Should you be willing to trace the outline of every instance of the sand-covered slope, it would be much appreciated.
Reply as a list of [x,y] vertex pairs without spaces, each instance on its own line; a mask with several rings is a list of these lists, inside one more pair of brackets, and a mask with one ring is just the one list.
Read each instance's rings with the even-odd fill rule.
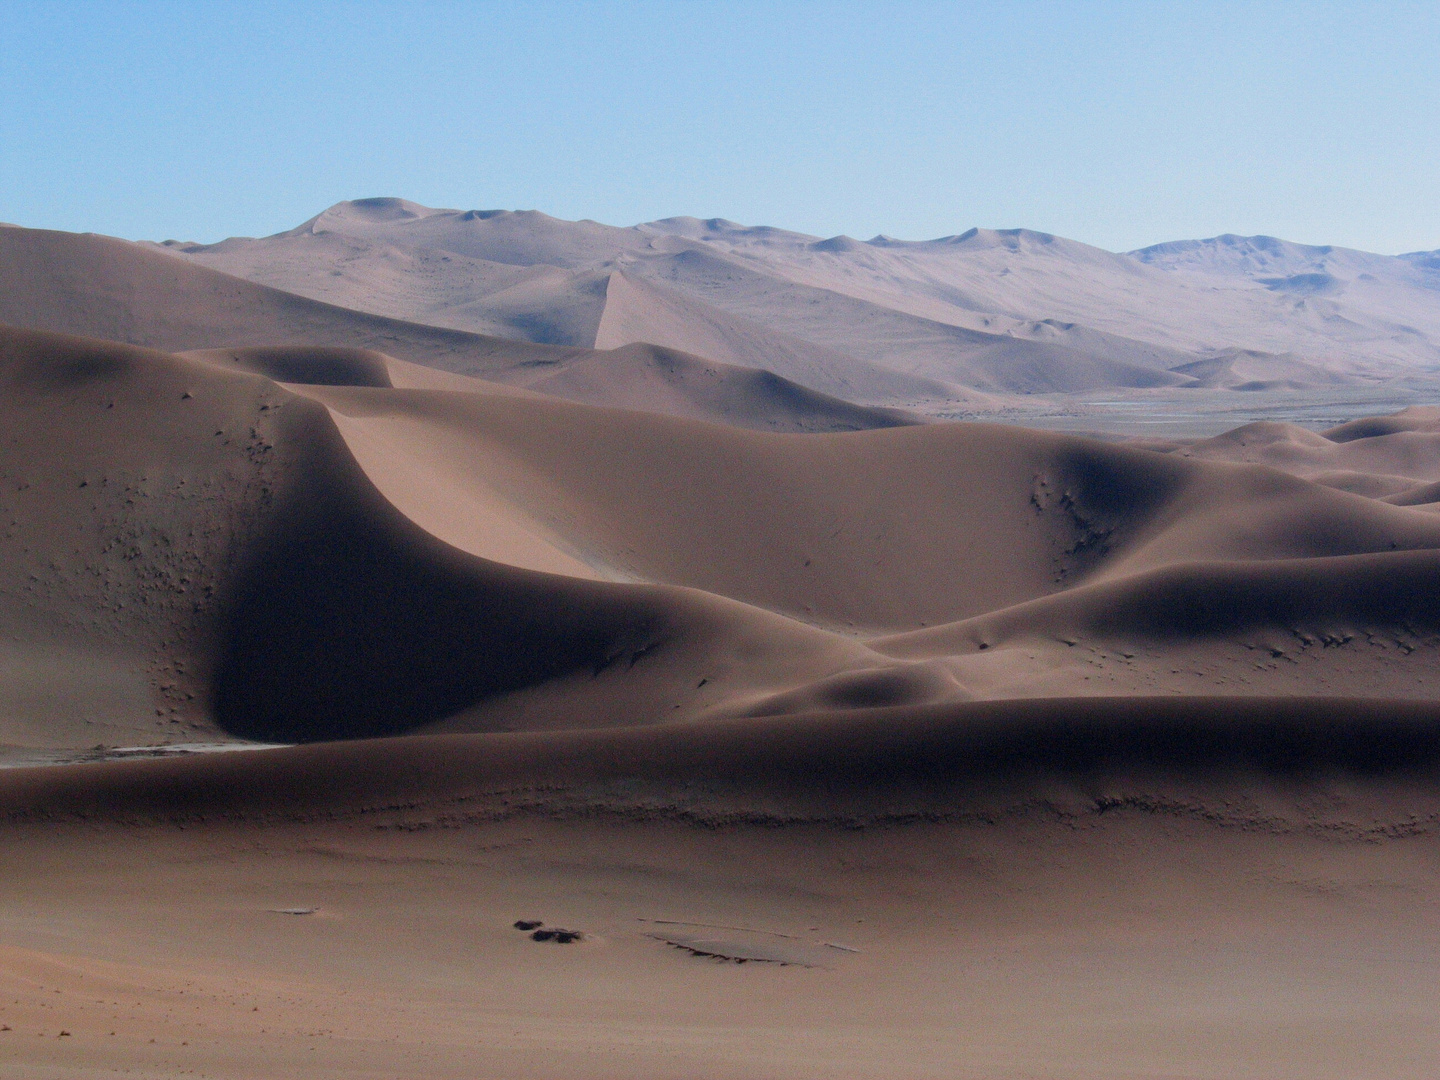
[[[398,730],[467,709],[502,694],[584,670],[584,694],[603,692],[608,668],[627,672],[663,638],[672,642],[661,668],[724,625],[744,638],[749,621],[778,629],[742,649],[753,665],[784,639],[824,650],[855,648],[774,616],[701,594],[606,584],[535,535],[524,507],[502,500],[494,519],[470,523],[499,542],[500,561],[478,560],[448,545],[396,510],[372,484],[324,407],[261,377],[200,360],[55,335],[9,331],[4,339],[6,620],[15,657],[5,742],[26,744],[112,742],[169,733],[179,725],[279,737],[293,724],[322,733]],[[74,671],[89,672],[96,707],[66,711],[59,731],[50,716],[75,690]],[[491,400],[469,392],[386,391],[467,402]],[[516,403],[532,399],[505,394],[494,399]],[[616,413],[632,424],[644,414]]]
[[0,772],[0,1047],[17,1075],[86,1076],[121,1070],[162,1077],[546,1076],[572,1080],[875,1078],[1305,1077],[1423,1080],[1432,1070],[1437,1013],[1430,987],[1440,954],[1435,908],[1437,714],[1430,703],[1128,699],[1006,702],[587,731],[411,737],[158,761]]
[[[1013,697],[1173,693],[1427,697],[1434,695],[1440,519],[1418,495],[1394,499],[1384,476],[1428,484],[1432,418],[1412,414],[1307,440],[1328,471],[1318,482],[1267,465],[1208,460],[1207,443],[1165,453],[1010,427],[947,423],[833,434],[780,434],[574,402],[419,369],[373,352],[279,348],[180,355],[36,332],[4,333],[3,537],[7,744],[61,747],[228,733],[278,742],[410,731],[582,727]],[[1378,498],[1332,478],[1373,468]]]

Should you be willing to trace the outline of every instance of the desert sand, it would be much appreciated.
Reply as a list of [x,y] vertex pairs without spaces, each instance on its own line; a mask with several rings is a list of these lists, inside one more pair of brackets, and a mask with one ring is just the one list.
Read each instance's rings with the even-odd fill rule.
[[[701,343],[773,340],[736,289],[700,299],[634,267],[593,277],[607,258],[696,266],[700,244],[752,245],[798,281],[808,260],[867,260],[904,245],[736,233],[728,224],[673,221],[631,230],[352,203],[337,227],[177,253],[100,237],[0,228],[0,645],[0,1059],[15,1076],[412,1077],[1430,1077],[1439,1040],[1440,882],[1440,410],[1422,405],[1321,427],[1259,419],[1220,433],[1103,438],[996,422],[938,422],[945,393],[1003,418],[1018,391],[978,379],[982,348],[949,373],[866,346],[854,366],[792,334],[790,377],[702,353]],[[1101,320],[1055,345],[1022,335],[983,345],[996,372],[1067,364],[1073,373],[1166,372],[1216,400],[1250,399],[1234,380],[1264,375],[1403,379],[1404,356],[1263,356],[1242,334],[1206,361],[1138,320],[1127,345]],[[386,257],[406,291],[369,278],[370,311],[347,295],[299,295],[312,255],[343,244],[371,272],[396,228],[473,231],[470,271],[517,311],[571,296],[570,340],[514,341],[497,321],[438,320],[430,304],[450,272]],[[1230,243],[1235,306],[1336,286],[1259,280],[1319,274],[1312,254]],[[1140,283],[1218,272],[1211,245],[1128,255]],[[951,249],[1066,251],[1066,242],[967,233]],[[624,340],[662,323],[696,335],[680,343]]]

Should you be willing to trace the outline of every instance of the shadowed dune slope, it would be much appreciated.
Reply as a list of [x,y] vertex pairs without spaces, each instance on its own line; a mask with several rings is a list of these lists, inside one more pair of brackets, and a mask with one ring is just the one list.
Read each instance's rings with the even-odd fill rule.
[[1187,781],[1292,783],[1305,777],[1350,778],[1373,783],[1432,777],[1440,763],[1440,708],[1428,702],[1269,698],[1128,698],[988,702],[601,730],[479,735],[437,735],[325,744],[187,761],[110,764],[13,774],[0,789],[0,820],[81,818],[264,819],[375,813],[377,808],[452,808],[484,818],[528,809],[569,816],[611,813],[747,823],[886,822],[968,813],[1021,798],[1066,798],[1057,780],[1093,789],[1117,782],[1135,790]]
[[393,387],[388,356],[373,350],[344,348],[271,346],[231,349],[195,350],[184,353],[187,357],[262,375],[276,382],[320,385]]

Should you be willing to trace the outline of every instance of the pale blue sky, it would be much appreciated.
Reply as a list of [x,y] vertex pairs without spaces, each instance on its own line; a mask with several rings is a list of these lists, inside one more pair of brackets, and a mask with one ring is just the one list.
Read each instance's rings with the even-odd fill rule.
[[1440,4],[1362,3],[666,3],[34,3],[0,0],[0,221],[137,238],[210,240],[284,230],[340,199],[397,194],[435,206],[526,209],[623,225],[680,213],[781,226],[824,235],[936,237],[974,226],[1038,228],[1113,249],[1224,232],[1257,233],[1392,253],[1440,246]]

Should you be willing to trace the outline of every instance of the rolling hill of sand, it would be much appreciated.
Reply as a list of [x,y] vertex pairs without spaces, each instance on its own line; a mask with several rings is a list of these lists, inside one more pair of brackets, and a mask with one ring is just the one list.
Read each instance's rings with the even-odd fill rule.
[[[1206,438],[1105,440],[993,423],[927,423],[737,361],[755,349],[840,380],[953,379],[979,393],[1161,380],[1154,392],[1245,394],[1244,385],[1356,378],[1361,361],[1279,355],[1237,340],[1203,357],[1189,344],[1071,324],[1007,335],[946,320],[917,293],[882,317],[885,288],[856,270],[846,293],[799,278],[911,249],[679,220],[630,231],[504,215],[455,215],[389,202],[342,206],[315,242],[356,252],[356,273],[392,268],[416,310],[362,311],[346,295],[299,296],[309,241],[295,234],[295,292],[110,239],[1,228],[0,429],[0,764],[0,1058],[24,1076],[411,1077],[1428,1077],[1434,1068],[1440,801],[1440,412],[1429,406],[1314,429],[1266,420]],[[1091,262],[1096,292],[1195,274],[1027,235],[974,234],[949,248]],[[443,240],[517,321],[480,327],[428,325]],[[842,364],[843,314],[875,311],[865,368]],[[496,336],[540,312],[549,344]],[[745,292],[787,259],[792,285]],[[1234,295],[1296,296],[1245,278]],[[1262,276],[1322,273],[1300,260]]]

